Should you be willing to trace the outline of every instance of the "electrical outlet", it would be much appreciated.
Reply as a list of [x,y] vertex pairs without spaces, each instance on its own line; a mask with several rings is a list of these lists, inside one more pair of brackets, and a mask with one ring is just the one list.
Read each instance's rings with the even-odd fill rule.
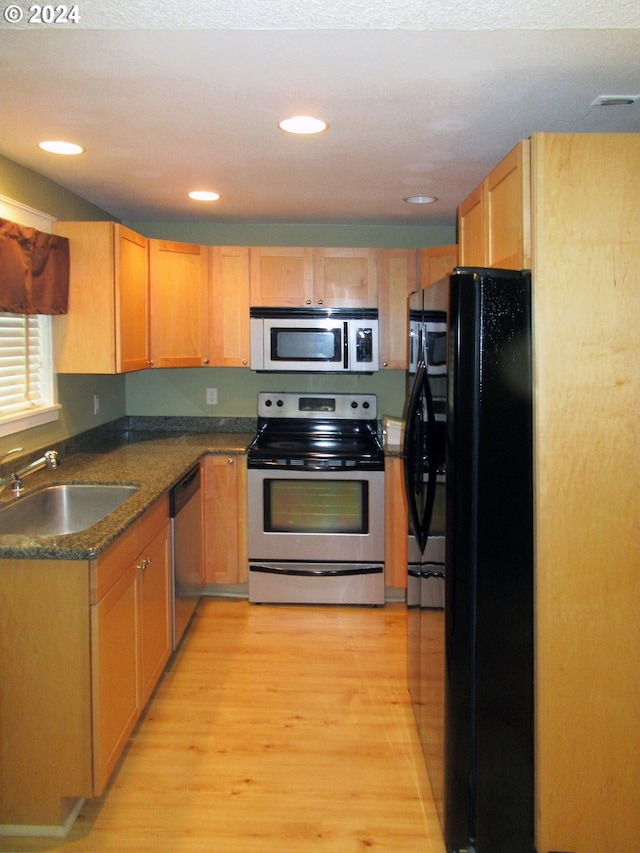
[[217,405],[218,400],[217,397],[217,388],[206,388],[206,405]]
[[93,412],[94,416],[98,415],[100,410],[100,398],[98,394],[94,394],[93,397]]

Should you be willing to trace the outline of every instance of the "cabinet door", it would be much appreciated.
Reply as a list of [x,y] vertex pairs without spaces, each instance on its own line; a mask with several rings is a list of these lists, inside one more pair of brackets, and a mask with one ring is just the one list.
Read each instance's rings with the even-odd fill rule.
[[395,249],[380,249],[379,255],[380,306],[379,325],[380,349],[380,366],[386,369],[405,370],[407,366],[408,352],[408,296],[417,286],[417,254],[415,250]]
[[528,140],[524,140],[510,152],[490,174],[484,182],[486,243],[485,252],[487,266],[496,268],[521,269],[530,267],[530,144]]
[[250,249],[250,275],[251,279],[250,296],[252,306],[288,307],[300,307],[312,304],[313,292],[313,258],[312,249],[306,248],[259,247]]
[[404,482],[403,460],[398,457],[387,457],[385,464],[385,585],[406,589],[407,581],[408,551],[408,536],[409,524]]
[[424,288],[440,280],[452,272],[454,268],[458,266],[458,244],[425,248],[420,250],[419,265],[419,284],[420,288]]
[[100,602],[91,608],[92,699],[94,754],[94,796],[100,796],[104,789],[139,715],[140,705],[138,662],[138,647],[139,637],[137,597],[138,569],[134,561]]
[[249,315],[249,249],[245,247],[227,247],[223,246],[210,248],[211,315],[210,320],[210,366],[223,367],[245,367],[249,365],[250,356]]
[[110,374],[140,369],[147,366],[149,357],[147,240],[124,226],[111,222],[56,222],[53,231],[69,239],[70,255],[69,314],[54,317],[53,330],[56,371],[61,373]]
[[460,262],[460,266],[485,266],[485,214],[483,185],[479,185],[458,207],[458,233]]
[[529,268],[531,264],[530,237],[530,145],[527,139],[520,143],[495,167],[489,175],[458,207],[458,234],[461,266],[480,266],[513,269]]
[[153,367],[195,367],[208,363],[208,247],[190,244],[153,240],[149,240],[151,314],[151,358]]
[[144,550],[137,564],[139,591],[140,657],[140,700],[141,708],[145,705],[170,655],[172,646],[170,611],[171,590],[170,585],[170,550],[169,525],[167,524]]
[[115,261],[116,293],[116,329],[117,363],[118,373],[144,369],[150,364],[149,312],[148,241],[134,232],[121,226],[116,226]]
[[314,260],[314,304],[332,307],[376,307],[378,303],[377,264],[377,249],[345,248],[319,248],[313,250]]
[[246,533],[246,459],[244,455],[208,455],[204,461],[205,579],[206,584],[236,584],[247,580]]

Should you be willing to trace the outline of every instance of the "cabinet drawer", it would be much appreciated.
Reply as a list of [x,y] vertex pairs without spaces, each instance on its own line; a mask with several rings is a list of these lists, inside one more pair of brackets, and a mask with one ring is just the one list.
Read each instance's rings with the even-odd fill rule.
[[160,498],[140,519],[140,551],[146,548],[157,534],[167,523],[169,519],[169,498],[168,493]]
[[140,523],[135,521],[115,542],[107,551],[96,560],[91,561],[90,581],[91,593],[91,604],[97,603],[104,596],[132,562],[136,559],[141,550],[140,541]]

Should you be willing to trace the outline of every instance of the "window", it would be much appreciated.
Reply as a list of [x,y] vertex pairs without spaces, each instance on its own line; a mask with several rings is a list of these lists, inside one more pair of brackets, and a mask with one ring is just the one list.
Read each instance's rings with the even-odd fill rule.
[[[0,313],[0,437],[14,433],[58,419],[59,407],[56,403],[51,334],[52,320],[51,316]],[[53,218],[4,197],[0,197],[0,217],[50,233]]]

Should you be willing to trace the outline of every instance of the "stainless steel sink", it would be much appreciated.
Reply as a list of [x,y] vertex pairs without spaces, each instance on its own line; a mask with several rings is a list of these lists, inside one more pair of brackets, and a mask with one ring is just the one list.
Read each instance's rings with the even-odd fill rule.
[[115,510],[138,490],[138,486],[106,484],[62,484],[48,487],[17,499],[0,509],[0,534],[11,535],[51,536],[81,532],[95,524]]

